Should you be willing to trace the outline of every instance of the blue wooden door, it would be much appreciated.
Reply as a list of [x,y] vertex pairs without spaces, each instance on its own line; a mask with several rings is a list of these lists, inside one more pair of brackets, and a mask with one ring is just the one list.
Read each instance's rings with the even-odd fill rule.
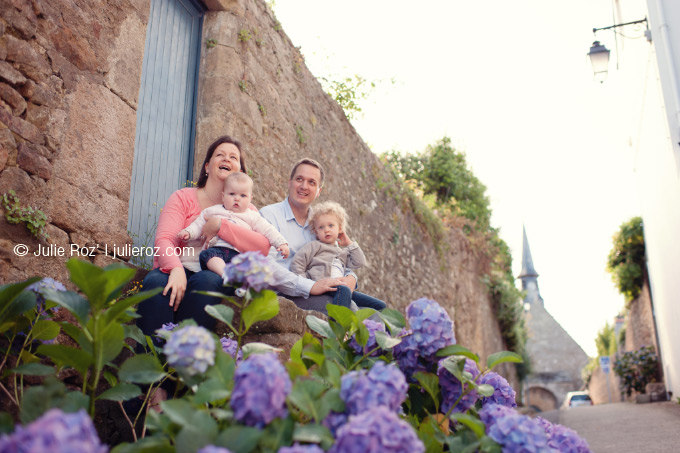
[[[136,246],[153,246],[156,224],[160,210],[169,196],[192,179],[196,92],[200,47],[203,8],[193,0],[151,0],[150,15],[147,30],[137,116],[135,153],[131,183],[128,230]],[[150,265],[151,259],[140,260],[132,258],[133,264]]]

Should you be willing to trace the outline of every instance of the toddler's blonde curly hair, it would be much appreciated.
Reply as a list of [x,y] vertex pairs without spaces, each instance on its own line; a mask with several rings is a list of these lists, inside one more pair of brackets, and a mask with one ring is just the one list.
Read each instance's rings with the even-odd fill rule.
[[312,231],[316,233],[315,228],[315,223],[319,216],[324,215],[334,215],[338,220],[341,232],[347,232],[347,224],[348,216],[344,208],[338,203],[331,201],[327,201],[318,204],[311,207],[310,220],[310,226]]

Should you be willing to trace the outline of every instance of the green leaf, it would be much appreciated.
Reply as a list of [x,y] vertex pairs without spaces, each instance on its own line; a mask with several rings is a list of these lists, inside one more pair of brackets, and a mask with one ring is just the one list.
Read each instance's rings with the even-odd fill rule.
[[174,452],[175,448],[169,444],[169,438],[164,437],[148,436],[143,438],[132,444],[126,443],[121,443],[113,448],[110,453],[167,453]]
[[480,453],[501,453],[502,451],[501,446],[488,436],[483,436],[480,440]]
[[289,361],[285,363],[285,366],[292,381],[302,376],[306,376],[305,377],[309,375],[307,368],[302,364],[298,362]]
[[55,370],[53,367],[37,363],[25,363],[9,371],[10,372],[21,375],[44,376],[55,375]]
[[181,452],[193,452],[205,446],[213,443],[217,436],[218,431],[217,424],[207,411],[195,411],[191,423],[185,424],[175,439],[176,445],[176,451]]
[[141,345],[146,346],[146,340],[145,336],[139,327],[135,325],[127,324],[123,326],[125,338],[130,338],[134,340]]
[[31,333],[32,337],[37,340],[52,340],[57,337],[60,331],[60,326],[56,322],[48,320],[38,320],[35,324],[33,329]]
[[76,293],[71,291],[57,291],[50,289],[44,289],[43,294],[46,300],[53,302],[64,308],[73,314],[81,325],[83,326],[87,324],[90,307],[90,303],[85,299]]
[[509,362],[516,363],[523,363],[523,359],[519,354],[509,351],[501,351],[496,353],[489,355],[487,359],[487,368],[490,369],[494,368],[498,364]]
[[133,382],[144,384],[151,384],[163,378],[166,374],[157,358],[152,355],[145,354],[133,356],[121,365],[119,373],[119,378],[124,381]]
[[0,302],[5,304],[0,307],[0,325],[4,325],[6,324],[11,325],[18,316],[36,307],[36,295],[31,291],[25,291],[13,296],[12,300],[6,301],[0,298]]
[[306,359],[310,360],[319,366],[322,366],[325,360],[324,350],[318,341],[316,342],[311,342],[303,346],[301,354],[302,359]]
[[325,385],[321,382],[313,380],[298,380],[294,385],[288,397],[288,401],[292,403],[304,413],[318,422],[321,422],[319,398],[323,393],[325,389]]
[[224,383],[216,379],[209,379],[201,384],[196,391],[193,399],[195,404],[202,404],[211,403],[228,398],[231,393],[225,386]]
[[249,453],[256,447],[264,432],[256,428],[240,426],[236,425],[237,426],[232,426],[221,432],[215,443],[216,446],[224,447],[230,450],[234,453]]
[[207,370],[206,377],[209,379],[215,379],[222,383],[223,387],[229,390],[233,387],[233,379],[235,368],[235,362],[233,358],[222,350],[218,349],[215,355],[215,365]]
[[126,401],[137,397],[141,395],[142,393],[139,387],[133,384],[123,382],[107,390],[97,397],[97,399],[109,400],[114,401]]
[[365,347],[369,339],[370,335],[367,328],[366,327],[363,323],[358,323],[357,328],[355,335],[356,340],[360,346]]
[[59,408],[68,413],[77,411],[81,409],[87,409],[89,405],[89,397],[79,391],[68,391],[62,382],[53,377],[47,377],[41,386],[32,386],[25,390],[21,405],[20,417],[23,424],[29,423],[35,420],[41,416],[48,410],[52,408]]
[[246,331],[256,322],[264,321],[274,318],[279,312],[278,296],[272,291],[264,290],[259,296],[252,300],[242,312],[242,317],[246,330]]
[[37,348],[37,353],[47,356],[56,364],[60,367],[65,366],[69,366],[75,369],[83,375],[87,372],[88,367],[93,364],[93,359],[91,355],[81,349],[62,345],[55,344],[53,345],[42,345]]
[[305,424],[307,425],[296,424],[293,434],[293,440],[299,442],[311,443],[318,444],[324,442],[331,444],[334,440],[334,439],[330,431],[325,426],[318,424]]
[[344,401],[340,398],[340,388],[331,388],[321,397],[320,402],[318,406],[319,410],[319,418],[322,420],[326,418],[326,417],[332,410],[340,413],[345,411],[345,405]]
[[403,315],[399,311],[392,309],[387,309],[387,308],[378,313],[379,315],[387,325],[390,331],[394,334],[398,334],[402,329],[406,327],[406,321]]
[[9,413],[5,412],[0,412],[0,435],[5,434],[9,435],[13,432],[15,428],[15,424],[13,418]]
[[430,396],[435,404],[436,412],[440,411],[439,410],[439,402],[438,397],[439,385],[439,381],[437,375],[430,373],[421,372],[417,372],[413,375]]
[[330,326],[328,322],[317,317],[312,315],[306,315],[306,322],[310,329],[317,333],[323,337],[328,338],[334,338],[334,333]]
[[209,305],[205,306],[204,310],[212,317],[228,325],[234,330],[232,324],[234,313],[233,309],[225,305],[221,304],[214,305]]
[[465,413],[450,413],[450,418],[462,424],[467,427],[474,432],[478,439],[481,439],[485,434],[485,426],[483,422],[475,417]]
[[458,345],[449,345],[437,351],[436,356],[439,357],[445,357],[453,355],[461,355],[469,358],[479,364],[479,355],[475,354],[468,349],[462,346]]
[[369,308],[363,308],[354,313],[359,322],[363,322],[366,318],[367,319],[376,313],[377,313],[377,311],[373,309]]
[[340,324],[346,331],[350,329],[353,323],[357,324],[357,319],[354,313],[348,308],[338,305],[328,304],[326,307],[329,317],[333,318],[336,322]]
[[445,369],[448,371],[457,379],[461,382],[464,382],[463,367],[464,369],[464,360],[462,357],[454,356],[449,356],[440,363],[445,367]]
[[197,413],[197,409],[186,400],[182,399],[173,399],[161,402],[161,407],[163,410],[163,414],[169,417],[173,423],[183,426],[193,424],[192,420]]
[[381,348],[386,350],[391,349],[397,345],[401,343],[402,339],[393,337],[381,331],[376,331],[375,334],[376,341]]
[[164,288],[160,287],[158,288],[154,288],[150,290],[140,292],[120,300],[116,301],[114,305],[105,312],[105,319],[107,324],[115,321],[129,308],[161,292]]
[[493,395],[494,391],[495,391],[494,387],[488,384],[481,384],[476,387],[477,392],[481,395],[485,397],[489,397],[489,396]]
[[243,359],[247,358],[249,355],[254,354],[273,352],[282,352],[283,350],[264,343],[257,342],[254,342],[243,345],[241,349],[243,353]]
[[124,340],[125,336],[124,330],[122,325],[113,323],[115,324],[110,324],[105,328],[98,331],[98,338],[94,339],[101,345],[102,363],[106,363],[116,358],[125,344]]
[[110,386],[114,387],[118,384],[118,380],[116,376],[112,373],[108,371],[104,371],[102,374],[105,379]]
[[303,339],[300,339],[294,343],[291,349],[290,356],[290,360],[295,363],[297,363],[303,366],[304,366],[301,356],[303,345]]

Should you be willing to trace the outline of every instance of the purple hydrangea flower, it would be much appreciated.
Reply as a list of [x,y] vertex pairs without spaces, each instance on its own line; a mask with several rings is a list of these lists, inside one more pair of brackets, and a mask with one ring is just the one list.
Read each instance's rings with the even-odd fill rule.
[[331,411],[322,422],[323,426],[329,429],[334,438],[336,436],[337,430],[342,426],[347,423],[348,419],[348,414],[344,413],[340,413],[333,411]]
[[195,453],[233,453],[228,449],[223,447],[219,447],[212,445],[207,445],[196,451],[198,452]]
[[236,420],[248,426],[262,427],[278,417],[283,417],[287,416],[286,397],[290,393],[292,385],[288,374],[274,353],[253,354],[239,364],[234,375],[234,386],[230,403]]
[[231,260],[226,266],[224,272],[224,277],[225,283],[240,283],[242,287],[251,288],[256,291],[260,291],[266,287],[273,279],[273,271],[266,257],[258,252],[246,252],[238,255]]
[[[472,390],[466,394],[461,398],[461,396],[463,392],[468,390],[468,385],[463,386],[459,380],[444,367],[444,361],[447,359],[441,359],[438,365],[438,375],[442,396],[441,413],[447,413],[456,402],[460,398],[457,404],[452,412],[465,412],[477,402],[478,395],[476,390]],[[474,380],[480,373],[476,363],[467,357],[465,360],[464,371],[470,373]]]
[[192,376],[197,374],[204,373],[208,367],[214,364],[215,352],[215,342],[212,335],[207,329],[197,326],[188,326],[174,331],[163,348],[163,352],[167,357],[168,362],[172,367],[184,370],[188,374]]
[[335,444],[329,451],[333,453],[421,453],[425,451],[424,445],[411,426],[386,407],[382,406],[355,416],[350,416],[348,422],[338,430]]
[[[349,346],[358,354],[365,354],[376,348],[377,344],[375,336],[376,331],[386,332],[385,327],[382,323],[374,321],[370,319],[366,319],[362,322],[366,327],[369,333],[369,338],[365,346],[363,347],[357,342],[355,334],[349,343]],[[376,357],[383,353],[381,349],[378,349],[372,353],[371,356]]]
[[170,322],[162,325],[161,330],[168,331],[174,331],[174,329],[178,327],[178,324],[177,324]]
[[535,420],[544,430],[548,439],[548,445],[553,448],[562,453],[590,453],[590,449],[586,441],[582,438],[573,430],[562,425],[552,423],[540,417],[536,417]]
[[502,446],[503,453],[548,453],[554,451],[548,444],[548,439],[541,425],[530,417],[519,414],[516,410],[505,407],[499,410],[496,409],[497,405],[489,404],[480,410],[480,418],[485,422],[487,435]]
[[[36,295],[36,302],[39,315],[47,314],[51,309],[45,309],[45,298],[42,292],[46,289],[50,289],[56,291],[66,291],[66,287],[61,283],[52,278],[46,277],[39,281],[32,284],[25,288],[26,291],[33,291]],[[59,307],[53,307],[51,311],[57,312]]]
[[489,372],[481,377],[478,384],[488,384],[495,388],[493,395],[482,398],[482,405],[484,406],[490,403],[503,405],[510,407],[517,407],[516,400],[516,392],[512,388],[506,379],[497,373],[493,372]]
[[354,415],[373,409],[379,406],[384,406],[393,411],[398,411],[407,395],[408,386],[404,374],[393,364],[388,365],[380,361],[375,363],[369,371],[363,370],[349,372],[342,377],[340,396],[345,403],[348,413]]
[[313,444],[306,445],[302,445],[296,442],[293,446],[287,447],[281,447],[277,453],[324,453],[324,450],[317,445]]
[[94,425],[84,409],[74,413],[67,413],[55,408],[46,412],[39,418],[25,427],[17,426],[15,431],[10,435],[0,435],[0,452],[4,453],[15,452],[36,452],[103,453],[108,451],[107,447],[101,443],[97,435]]
[[230,338],[226,337],[221,337],[220,340],[222,347],[223,351],[230,355],[238,364],[242,360],[243,356],[242,351],[238,347],[238,342]]
[[[412,302],[407,308],[406,313],[410,328],[410,335],[403,338],[401,343],[394,347],[393,352],[397,361],[409,380],[413,381],[412,376],[416,371],[429,371],[437,363],[436,352],[443,347],[456,343],[453,328],[453,323],[445,310],[436,302],[432,300],[422,298]],[[402,331],[403,335],[408,331]]]

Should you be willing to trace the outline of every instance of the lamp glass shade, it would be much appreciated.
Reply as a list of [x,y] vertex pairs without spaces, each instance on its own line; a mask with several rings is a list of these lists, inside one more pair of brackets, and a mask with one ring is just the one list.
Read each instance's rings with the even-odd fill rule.
[[610,52],[604,45],[601,45],[599,41],[595,41],[591,47],[588,55],[590,58],[594,73],[596,76],[601,75],[606,75],[608,68],[608,64]]

